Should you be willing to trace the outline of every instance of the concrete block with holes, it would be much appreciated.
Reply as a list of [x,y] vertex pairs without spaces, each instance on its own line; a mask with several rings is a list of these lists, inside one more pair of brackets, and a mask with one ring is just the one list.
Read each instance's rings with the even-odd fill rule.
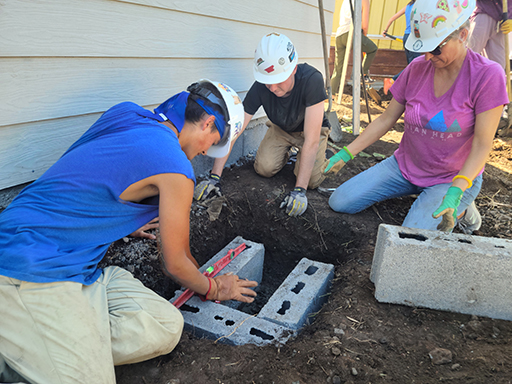
[[[256,281],[261,285],[263,271],[264,259],[264,246],[261,244],[246,240],[245,240],[240,236],[238,236],[200,268],[200,272],[203,273],[206,269],[214,264],[227,254],[230,250],[235,248],[244,243],[246,244],[247,248],[228,264],[218,275],[229,273],[237,274],[240,278]],[[222,304],[234,308],[238,308],[242,303],[235,301],[227,301]],[[171,302],[175,300],[184,290],[177,292]]]
[[283,326],[293,330],[297,330],[307,324],[310,316],[313,316],[321,307],[327,299],[327,295],[334,275],[334,266],[331,264],[327,264],[303,258],[267,302],[258,315],[259,318],[264,319]]
[[262,346],[269,344],[284,344],[294,332],[280,325],[259,318],[221,304],[217,304],[213,302],[209,301],[202,302],[196,295],[180,308],[185,321],[185,330],[199,337],[203,337],[214,340],[224,344],[237,345],[253,344]]
[[[269,300],[258,315],[250,315],[236,309],[239,302],[231,301],[218,304],[208,301],[203,302],[196,296],[192,297],[180,309],[185,321],[185,329],[199,337],[204,337],[217,340],[222,343],[234,345],[254,344],[258,345],[277,344],[283,344],[306,323],[310,314],[319,310],[326,298],[325,294],[329,288],[333,274],[334,266],[305,259],[302,259],[297,266]],[[261,282],[262,278],[264,255],[264,245],[245,240],[241,237],[237,237],[201,268],[201,272],[226,255],[230,249],[234,249],[242,243],[246,243],[249,247],[241,253],[226,267],[222,270],[221,274],[232,272],[240,277]],[[184,292],[180,289],[170,301],[172,302]]]
[[[235,301],[226,301],[219,304],[208,301],[203,302],[195,295],[190,299],[180,309],[185,321],[184,329],[200,337],[210,338],[226,344],[237,345],[243,345],[249,343],[259,345],[263,345],[275,343],[284,343],[294,333],[283,327],[260,319],[235,309],[242,303]],[[200,268],[202,272],[226,255],[230,250],[234,249],[243,243],[247,244],[247,248],[228,264],[219,274],[224,274],[230,272],[236,274],[241,278],[246,278],[261,283],[264,263],[264,245],[246,240],[238,236]],[[170,301],[176,300],[185,290],[178,290]]]
[[394,303],[450,311],[512,321],[512,241],[502,239],[415,229],[381,224],[379,228],[370,278],[375,285],[375,297],[379,302]]

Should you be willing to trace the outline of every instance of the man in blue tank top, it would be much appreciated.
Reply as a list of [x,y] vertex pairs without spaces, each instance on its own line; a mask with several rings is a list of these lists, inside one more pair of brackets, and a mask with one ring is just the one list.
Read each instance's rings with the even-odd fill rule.
[[179,311],[166,300],[145,287],[128,272],[118,267],[99,269],[97,265],[112,242],[128,235],[158,217],[162,247],[162,263],[165,272],[182,285],[212,300],[235,300],[253,302],[255,282],[240,280],[234,275],[208,278],[201,274],[189,248],[189,214],[196,181],[190,159],[201,153],[220,158],[227,154],[232,141],[242,126],[244,111],[238,95],[225,84],[202,80],[162,104],[152,112],[130,102],[121,103],[111,108],[36,181],[24,189],[0,215],[0,382],[23,381],[34,383],[115,383],[114,366],[142,361],[171,352],[181,337],[183,319]]

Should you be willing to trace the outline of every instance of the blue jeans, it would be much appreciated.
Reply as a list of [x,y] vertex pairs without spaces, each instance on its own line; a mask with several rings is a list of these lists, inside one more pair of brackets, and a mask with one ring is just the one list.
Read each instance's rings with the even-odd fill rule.
[[[329,205],[336,212],[353,214],[361,211],[380,201],[392,198],[414,194],[419,195],[411,207],[402,225],[406,227],[431,230],[436,230],[442,218],[434,219],[431,214],[441,205],[443,197],[452,183],[445,183],[428,187],[419,187],[406,180],[402,175],[394,155],[348,180],[337,188],[329,199]],[[473,186],[465,191],[458,209],[460,215],[475,199],[480,191],[482,183],[482,176],[478,175],[473,182]]]

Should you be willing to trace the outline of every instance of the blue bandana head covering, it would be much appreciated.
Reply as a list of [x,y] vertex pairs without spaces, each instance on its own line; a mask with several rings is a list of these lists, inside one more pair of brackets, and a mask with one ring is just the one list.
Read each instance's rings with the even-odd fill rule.
[[[155,114],[159,115],[164,121],[169,120],[178,130],[180,133],[185,121],[185,110],[188,102],[189,92],[184,91],[171,97],[154,110]],[[226,128],[226,122],[223,114],[218,112],[212,108],[209,107],[203,99],[198,97],[195,100],[207,114],[215,116],[215,124],[219,132],[221,139],[223,138]]]
[[224,135],[226,124],[223,114],[220,113],[211,108],[207,105],[206,104],[204,100],[198,97],[195,101],[204,109],[207,114],[216,116],[215,117],[215,124],[219,132],[221,140],[224,136]]
[[154,110],[155,114],[159,115],[163,120],[163,121],[168,120],[177,128],[178,132],[181,132],[185,121],[185,110],[187,105],[187,101],[189,93],[184,91],[177,94],[168,99]]

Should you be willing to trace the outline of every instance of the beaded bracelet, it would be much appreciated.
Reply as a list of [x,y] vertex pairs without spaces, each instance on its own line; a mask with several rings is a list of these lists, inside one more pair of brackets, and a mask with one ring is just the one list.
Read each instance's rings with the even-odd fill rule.
[[457,179],[461,179],[465,180],[468,184],[468,185],[467,189],[471,188],[473,183],[472,184],[472,180],[467,177],[463,175],[457,175],[452,179],[452,183]]

